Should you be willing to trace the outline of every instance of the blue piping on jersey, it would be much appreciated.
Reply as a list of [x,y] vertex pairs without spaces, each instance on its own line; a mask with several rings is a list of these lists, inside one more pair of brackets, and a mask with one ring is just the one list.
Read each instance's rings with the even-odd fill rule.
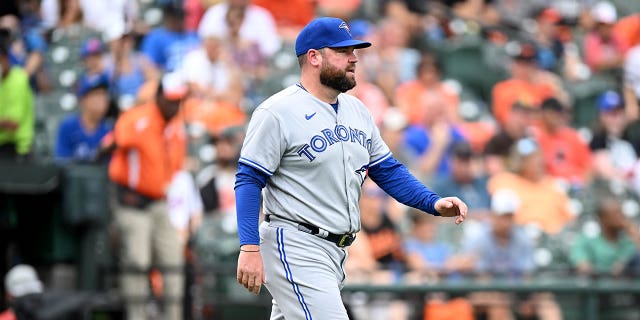
[[392,153],[390,150],[389,152],[377,160],[374,161],[369,164],[369,167],[374,166],[380,163],[390,157]]
[[290,266],[286,259],[286,255],[284,245],[284,241],[283,228],[277,228],[276,235],[280,259],[283,265],[285,271],[285,275],[287,279],[292,285],[293,290],[296,295],[299,302],[302,307],[306,320],[312,320],[312,316],[298,285],[294,280],[292,274]]
[[251,166],[265,173],[270,176],[274,175],[273,174],[273,172],[272,172],[261,165],[249,159],[243,157],[239,159],[239,162],[241,162]]

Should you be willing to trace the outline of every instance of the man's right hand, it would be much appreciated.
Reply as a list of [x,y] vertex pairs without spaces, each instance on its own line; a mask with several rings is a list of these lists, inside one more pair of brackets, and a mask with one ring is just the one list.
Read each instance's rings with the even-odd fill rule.
[[253,292],[255,295],[259,294],[262,284],[266,283],[264,274],[264,270],[259,245],[242,245],[238,260],[237,277],[238,282],[244,286],[249,292]]

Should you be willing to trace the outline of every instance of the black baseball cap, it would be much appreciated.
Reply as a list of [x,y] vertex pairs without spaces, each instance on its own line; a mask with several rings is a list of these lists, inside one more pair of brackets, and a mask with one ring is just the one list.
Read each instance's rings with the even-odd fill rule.
[[563,112],[565,109],[561,102],[555,98],[551,97],[544,100],[541,105],[541,109],[544,110],[548,110],[558,112]]
[[454,157],[463,160],[468,160],[472,158],[473,156],[473,151],[469,143],[465,142],[458,142],[453,146],[452,153]]

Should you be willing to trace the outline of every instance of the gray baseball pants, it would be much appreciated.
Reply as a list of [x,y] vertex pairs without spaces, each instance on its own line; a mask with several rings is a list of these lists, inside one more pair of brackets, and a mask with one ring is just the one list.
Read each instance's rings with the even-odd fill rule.
[[295,223],[276,218],[272,218],[270,222],[263,222],[260,227],[260,236],[261,252],[265,273],[266,281],[265,285],[273,297],[271,320],[296,320],[349,319],[342,301],[340,291],[344,284],[345,275],[344,266],[347,256],[346,250],[333,243],[310,234],[298,230]]

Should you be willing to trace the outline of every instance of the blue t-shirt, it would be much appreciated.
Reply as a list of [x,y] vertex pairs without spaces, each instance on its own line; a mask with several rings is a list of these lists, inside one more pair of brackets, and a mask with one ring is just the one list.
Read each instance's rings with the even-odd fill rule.
[[[406,128],[404,135],[404,143],[413,154],[417,156],[423,155],[431,146],[431,138],[426,128],[418,125],[413,125]],[[451,129],[451,137],[449,145],[446,152],[440,162],[435,173],[438,175],[448,175],[450,171],[449,166],[450,168],[449,159],[451,158],[453,146],[461,142],[467,141],[459,130],[452,126]]]
[[61,121],[58,131],[55,153],[55,157],[57,161],[72,161],[79,162],[92,161],[100,145],[101,139],[112,130],[113,124],[106,121],[100,123],[94,132],[88,133],[82,126],[79,114],[71,114]]
[[163,27],[159,27],[151,31],[143,40],[141,47],[142,53],[150,59],[157,66],[167,72],[173,71],[181,67],[183,60],[187,53],[197,48],[200,44],[200,40],[195,32],[184,32],[182,33],[170,31]]
[[427,262],[432,267],[437,270],[443,270],[446,262],[452,255],[453,251],[450,246],[442,242],[435,241],[430,243],[426,243],[420,240],[413,238],[408,238],[405,242],[404,246],[406,253],[416,253],[420,255],[423,261]]
[[534,247],[533,241],[529,237],[524,230],[518,227],[514,227],[512,231],[509,243],[505,246],[499,244],[493,233],[490,225],[485,225],[478,232],[465,241],[465,246],[464,251],[477,256],[476,270],[480,272],[488,272],[497,277],[519,279],[524,275],[533,272],[535,268],[535,264],[533,259]]
[[20,40],[21,44],[15,45],[10,46],[9,58],[11,65],[18,65],[24,67],[27,61],[28,55],[33,52],[39,52],[44,54],[47,49],[47,44],[43,37],[34,29],[30,29],[23,33]]
[[131,58],[134,62],[132,69],[129,73],[122,73],[118,74],[116,79],[115,70],[115,66],[109,65],[106,70],[109,79],[114,79],[111,88],[111,92],[114,97],[118,97],[124,95],[129,95],[136,96],[139,90],[145,82],[145,76],[137,56]]

